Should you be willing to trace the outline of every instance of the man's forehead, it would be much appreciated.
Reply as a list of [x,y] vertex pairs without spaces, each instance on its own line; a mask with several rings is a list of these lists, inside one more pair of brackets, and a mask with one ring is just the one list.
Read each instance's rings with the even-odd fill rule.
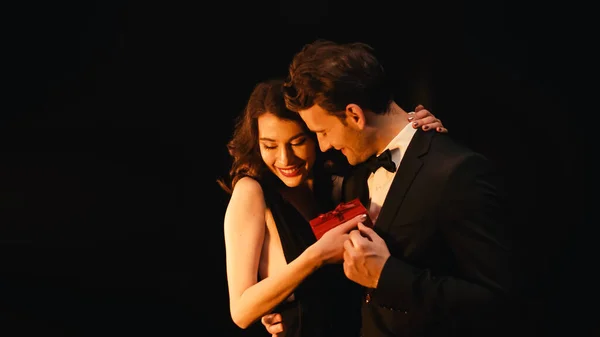
[[305,110],[302,110],[299,112],[304,121],[310,126],[312,124],[325,124],[331,122],[331,117],[335,117],[330,114],[324,109],[317,105],[315,105]]

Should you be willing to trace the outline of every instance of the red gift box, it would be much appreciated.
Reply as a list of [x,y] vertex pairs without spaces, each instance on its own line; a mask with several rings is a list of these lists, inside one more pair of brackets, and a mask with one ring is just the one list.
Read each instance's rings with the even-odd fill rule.
[[369,218],[367,209],[362,204],[359,199],[355,199],[348,202],[341,203],[333,210],[318,216],[310,221],[310,225],[317,240],[321,238],[324,233],[333,228],[361,214],[366,214],[367,218],[364,224],[370,227],[374,226]]

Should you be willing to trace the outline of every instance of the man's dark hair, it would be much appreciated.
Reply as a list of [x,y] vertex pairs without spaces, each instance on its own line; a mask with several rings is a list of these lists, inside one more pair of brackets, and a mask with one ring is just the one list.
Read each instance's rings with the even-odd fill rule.
[[358,105],[363,109],[379,114],[386,113],[393,98],[392,89],[389,84],[383,67],[376,57],[373,48],[367,44],[358,42],[342,44],[327,40],[318,40],[305,46],[294,56],[289,68],[289,74],[284,86],[285,100],[287,108],[296,112],[307,109],[316,104],[328,111],[335,114],[341,114],[345,109],[347,105],[353,103]]

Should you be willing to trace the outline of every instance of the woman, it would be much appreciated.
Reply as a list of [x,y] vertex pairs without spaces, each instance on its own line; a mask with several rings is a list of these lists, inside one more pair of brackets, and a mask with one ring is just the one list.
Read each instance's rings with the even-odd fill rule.
[[[297,113],[286,109],[282,92],[283,81],[273,80],[260,83],[254,89],[243,113],[238,120],[232,139],[227,145],[233,161],[227,182],[220,180],[221,185],[231,196],[224,219],[227,273],[231,316],[236,325],[245,329],[269,312],[275,311],[281,313],[286,323],[285,336],[359,336],[360,288],[344,276],[341,266],[343,241],[338,242],[326,234],[317,242],[307,221],[334,208],[332,177],[336,169],[343,169],[345,163],[334,153],[323,153],[318,149],[315,135],[309,131]],[[415,115],[416,127],[425,125],[440,132],[446,132],[439,120],[425,110]],[[360,219],[353,219],[334,230],[350,230]]]

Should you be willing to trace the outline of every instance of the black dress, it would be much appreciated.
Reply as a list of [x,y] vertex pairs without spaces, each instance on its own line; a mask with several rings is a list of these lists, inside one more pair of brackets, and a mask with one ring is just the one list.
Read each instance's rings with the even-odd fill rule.
[[[282,303],[272,311],[282,314],[285,328],[284,337],[313,337],[326,336],[355,337],[359,336],[360,330],[361,287],[344,276],[342,264],[329,264],[323,266],[304,280],[294,291],[294,301]],[[267,205],[271,210],[278,230],[286,260],[289,263],[298,257],[305,249],[316,241],[309,224],[298,211],[275,191],[264,189]]]

